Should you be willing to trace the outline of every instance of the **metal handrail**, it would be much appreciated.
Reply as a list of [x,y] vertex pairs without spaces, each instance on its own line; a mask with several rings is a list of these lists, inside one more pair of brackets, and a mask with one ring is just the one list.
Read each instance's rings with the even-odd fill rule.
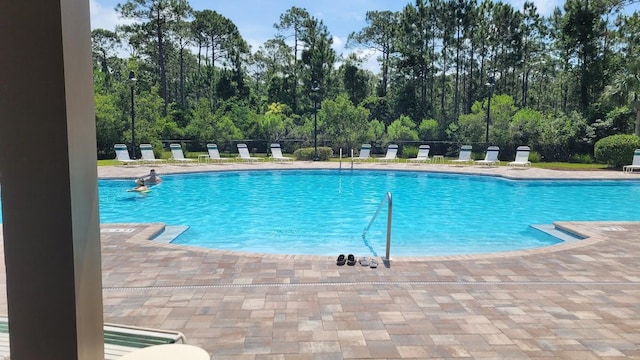
[[386,260],[390,262],[390,246],[391,238],[392,216],[392,194],[388,191],[385,196],[380,203],[375,213],[369,223],[365,228],[362,235],[363,239],[365,238],[368,231],[373,223],[377,217],[386,199],[387,200],[388,206],[387,227],[386,250]]

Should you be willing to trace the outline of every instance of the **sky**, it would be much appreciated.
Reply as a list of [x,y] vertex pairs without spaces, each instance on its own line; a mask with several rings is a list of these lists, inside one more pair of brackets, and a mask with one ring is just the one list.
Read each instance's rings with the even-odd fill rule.
[[[310,15],[322,20],[333,37],[334,48],[338,54],[346,55],[355,49],[345,49],[347,38],[350,33],[359,31],[366,26],[365,15],[367,11],[375,10],[380,11],[384,10],[401,11],[406,4],[416,2],[412,0],[234,0],[230,1],[200,0],[189,0],[189,4],[196,10],[210,9],[215,11],[234,22],[238,28],[242,36],[250,45],[253,53],[267,40],[274,38],[277,32],[272,25],[279,22],[279,17],[293,6],[306,9]],[[114,30],[116,25],[124,23],[119,17],[114,9],[119,2],[124,4],[125,0],[90,0],[91,18],[92,28],[99,28]],[[537,7],[540,14],[544,16],[551,14],[555,6],[563,6],[565,0],[533,0]],[[378,67],[375,56],[370,57],[364,68],[374,69]],[[502,0],[511,4],[518,9],[522,9],[525,0]]]

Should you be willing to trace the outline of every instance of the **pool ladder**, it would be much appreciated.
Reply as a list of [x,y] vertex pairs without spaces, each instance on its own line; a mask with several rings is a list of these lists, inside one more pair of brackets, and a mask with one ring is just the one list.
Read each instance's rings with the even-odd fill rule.
[[363,231],[362,236],[364,240],[368,231],[380,212],[386,199],[388,205],[387,224],[386,249],[386,256],[385,261],[390,261],[390,246],[391,238],[392,216],[392,196],[391,192],[387,192],[385,196],[380,203],[375,213],[368,224]]

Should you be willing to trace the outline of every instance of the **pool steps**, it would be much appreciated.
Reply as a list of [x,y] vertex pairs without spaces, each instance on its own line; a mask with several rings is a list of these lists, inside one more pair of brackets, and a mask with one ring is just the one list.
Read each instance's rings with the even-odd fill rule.
[[189,226],[179,225],[174,226],[165,226],[164,230],[152,239],[154,241],[164,243],[170,243],[189,228]]
[[569,242],[578,241],[584,238],[580,236],[569,232],[559,228],[552,224],[534,224],[529,226],[533,228],[548,234],[565,242]]

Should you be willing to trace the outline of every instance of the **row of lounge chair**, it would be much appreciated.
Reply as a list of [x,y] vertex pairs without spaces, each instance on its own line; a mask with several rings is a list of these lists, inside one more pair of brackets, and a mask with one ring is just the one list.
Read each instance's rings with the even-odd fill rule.
[[[114,144],[117,160],[122,164],[155,164],[166,163],[168,160],[155,158],[152,146],[148,144],[140,144],[141,159],[137,160],[131,159],[126,144]],[[472,164],[486,166],[496,166],[501,164],[498,158],[499,146],[488,146],[484,160],[471,160],[472,146],[463,144],[460,149],[458,158],[449,160],[450,164]],[[398,144],[389,144],[385,156],[380,158],[371,158],[371,144],[362,144],[358,157],[351,158],[355,161],[367,161],[388,162],[397,161]],[[528,168],[531,164],[529,160],[530,148],[526,146],[519,146],[516,151],[515,161],[508,162],[508,166]],[[200,156],[207,162],[223,163],[233,161],[233,158],[222,158],[216,144],[207,144],[208,155]],[[406,159],[411,163],[426,163],[434,160],[430,155],[430,145],[419,145],[417,157]],[[199,160],[185,158],[181,146],[177,144],[170,144],[172,155],[171,161],[178,163],[195,163]],[[265,158],[251,156],[246,144],[240,142],[237,146],[240,160],[250,162],[261,161]],[[280,145],[275,143],[270,146],[272,157],[275,161],[291,161],[295,158],[283,156]],[[632,164],[623,166],[623,172],[632,172],[640,169],[640,149],[635,149]]]
[[[122,164],[157,164],[166,163],[168,160],[155,158],[151,144],[140,144],[141,155],[141,159],[131,159],[126,144],[115,144],[114,149],[116,153],[116,160]],[[200,158],[207,162],[211,162],[220,163],[232,161],[234,158],[225,158],[221,157],[218,148],[216,144],[207,144],[208,155],[201,155]],[[170,144],[170,148],[172,155],[171,161],[175,163],[181,163],[186,164],[199,162],[200,160],[185,158],[182,148],[180,144]],[[248,149],[247,145],[240,142],[237,146],[240,160],[250,162],[261,161],[265,158],[251,156]],[[283,156],[281,148],[279,144],[275,143],[270,146],[272,157],[275,161],[292,161],[292,157]]]
[[[471,158],[472,150],[472,146],[468,145],[463,145],[460,150],[458,159],[448,160],[453,164],[473,164],[483,166],[497,166],[501,164],[498,159],[499,151],[499,147],[495,146],[488,146],[484,159],[473,161]],[[399,145],[393,144],[388,145],[386,155],[381,158],[373,158],[370,156],[371,144],[362,144],[359,156],[352,159],[355,161],[372,161],[383,162],[398,161],[397,154]],[[516,167],[529,167],[531,163],[528,159],[531,149],[527,146],[518,146],[516,153],[516,157],[514,161],[508,163],[509,166]],[[407,159],[408,162],[418,163],[419,162],[430,162],[434,159],[430,157],[430,145],[419,145],[417,157]]]

